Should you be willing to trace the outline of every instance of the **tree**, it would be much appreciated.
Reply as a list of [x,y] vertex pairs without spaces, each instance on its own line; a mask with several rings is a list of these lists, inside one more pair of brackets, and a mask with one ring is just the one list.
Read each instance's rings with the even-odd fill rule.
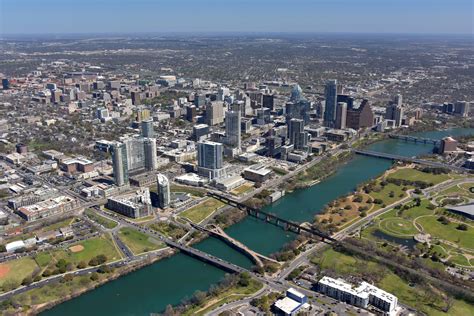
[[99,275],[95,272],[91,274],[90,279],[93,281],[97,281],[99,279]]
[[21,284],[21,285],[25,286],[30,285],[33,281],[31,276],[28,276],[24,278]]
[[87,266],[86,262],[82,261],[80,261],[77,266],[78,269],[83,269],[87,267]]
[[460,224],[455,228],[462,231],[466,231],[468,230],[468,226],[466,224],[462,223]]
[[163,316],[174,316],[178,314],[174,311],[174,310],[172,306],[173,305],[168,304],[166,307],[165,312],[164,310]]

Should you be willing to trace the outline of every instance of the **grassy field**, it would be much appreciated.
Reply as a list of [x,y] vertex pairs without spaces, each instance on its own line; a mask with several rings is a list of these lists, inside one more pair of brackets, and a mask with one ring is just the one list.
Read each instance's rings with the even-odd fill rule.
[[419,232],[415,227],[411,221],[401,218],[388,218],[383,220],[379,222],[379,227],[382,231],[392,235],[403,237],[412,236]]
[[[403,186],[398,186],[394,184],[389,183],[383,187],[380,186],[380,191],[372,191],[368,194],[374,199],[380,199],[384,202],[382,204],[389,205],[403,198],[404,197],[406,197],[406,193],[402,190]],[[381,203],[380,205],[375,206],[378,208],[382,207]]]
[[402,303],[409,305],[423,312],[428,315],[445,316],[449,315],[460,316],[469,315],[474,313],[474,306],[460,300],[453,300],[453,305],[447,313],[440,311],[446,304],[443,299],[442,295],[436,292],[430,291],[423,287],[417,285],[411,286],[404,280],[399,277],[390,270],[376,263],[347,255],[337,252],[332,249],[328,249],[311,260],[312,263],[319,265],[322,270],[330,270],[343,277],[353,276],[365,278],[370,277],[374,278],[376,285],[383,289],[396,295]]
[[31,276],[35,269],[38,269],[38,266],[35,260],[28,257],[25,257],[7,262],[0,265],[0,274],[1,272],[0,281],[0,287],[4,288],[4,285],[12,285],[13,288],[19,285],[26,276]]
[[186,234],[186,230],[175,224],[164,222],[156,222],[158,223],[154,223],[149,226],[150,228],[159,232],[173,239],[178,239],[180,238]]
[[447,174],[443,174],[437,175],[420,171],[415,169],[409,168],[402,168],[390,174],[388,178],[400,179],[414,181],[423,181],[429,183],[437,184],[445,181],[452,178]]
[[203,315],[224,304],[239,300],[252,294],[260,290],[263,285],[259,282],[255,280],[251,279],[249,285],[244,287],[238,285],[233,287],[228,290],[221,293],[216,297],[213,297],[210,301],[206,301],[203,305],[197,306],[189,310],[183,314],[184,316],[199,315]]
[[206,192],[202,189],[191,187],[172,184],[170,187],[170,191],[173,192],[181,192],[188,193],[194,196],[199,197],[204,197],[206,194]]
[[435,237],[455,243],[461,247],[469,249],[474,250],[474,228],[470,227],[467,231],[462,231],[455,228],[459,225],[456,223],[452,222],[446,225],[443,224],[437,220],[439,218],[436,216],[424,216],[426,217],[421,217],[416,220],[416,223],[422,226],[425,231]]
[[206,218],[211,214],[224,205],[224,203],[217,200],[213,198],[208,198],[203,202],[181,213],[180,216],[186,218],[195,223],[199,223]]
[[43,228],[42,231],[51,231],[56,230],[60,228],[66,227],[71,225],[75,218],[69,218],[65,219],[56,223],[49,225]]
[[127,245],[132,252],[136,255],[149,251],[155,250],[164,247],[164,246],[159,240],[152,238],[145,234],[136,230],[131,228],[126,227],[120,229],[118,234],[120,239]]
[[101,225],[109,229],[115,228],[118,224],[118,223],[105,217],[98,214],[94,211],[90,209],[89,209],[85,211],[85,214],[91,219]]
[[245,183],[231,191],[232,194],[238,196],[243,194],[249,191],[253,188],[253,185],[250,183]]
[[47,252],[42,252],[38,254],[34,258],[36,262],[41,268],[47,267],[46,266],[51,262],[52,258],[51,254]]
[[[90,275],[85,275],[83,276],[77,276],[68,282],[60,282],[43,286],[39,288],[33,289],[18,295],[13,296],[11,300],[13,303],[19,306],[29,306],[47,303],[62,299],[76,293],[84,288],[91,286],[95,282],[90,279]],[[99,273],[99,280],[105,277]],[[17,314],[15,312],[9,315]]]
[[102,254],[106,256],[108,261],[112,261],[121,259],[121,256],[118,252],[115,246],[109,236],[101,236],[82,241],[73,245],[80,245],[85,248],[81,251],[75,253],[69,250],[60,250],[53,253],[54,258],[58,259],[64,259],[69,262],[73,263],[77,265],[79,262],[83,261],[87,263],[92,258]]

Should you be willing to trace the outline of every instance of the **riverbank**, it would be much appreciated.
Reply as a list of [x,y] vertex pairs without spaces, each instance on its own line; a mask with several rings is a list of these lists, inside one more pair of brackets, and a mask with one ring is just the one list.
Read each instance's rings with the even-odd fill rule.
[[[168,304],[174,305],[197,290],[206,290],[225,275],[218,269],[181,254],[169,258],[122,278],[104,285],[98,289],[61,305],[44,314],[51,316],[67,314],[71,316],[81,315],[85,307],[89,315],[115,314],[120,315],[131,313],[138,315],[146,315],[150,313],[164,310]],[[360,184],[380,175],[392,165],[388,160],[357,156],[346,163],[338,166],[332,176],[311,187],[295,191],[272,204],[265,206],[264,210],[286,219],[298,222],[311,221],[324,205],[335,199],[352,191]],[[296,235],[253,218],[245,217],[244,219],[226,229],[226,233],[258,252],[266,255],[279,251],[283,245],[294,239]],[[249,260],[242,255],[234,251],[218,240],[209,238],[195,246],[205,251],[236,264],[250,266]],[[382,151],[398,154],[413,155],[429,152],[433,147],[424,145],[386,140],[372,145]],[[144,289],[139,294],[132,290],[137,287]],[[444,134],[436,134],[431,138],[440,138]],[[95,309],[90,309],[86,306],[100,306]],[[120,299],[120,297],[128,297],[127,301]],[[461,130],[459,133],[468,133]]]
[[60,281],[47,284],[43,287],[35,288],[20,294],[16,295],[9,299],[2,302],[1,306],[2,314],[9,315],[34,315],[51,309],[58,305],[67,301],[78,297],[98,288],[105,284],[126,276],[136,271],[173,255],[174,251],[165,251],[156,256],[137,263],[132,266],[127,266],[116,268],[106,268],[106,266],[101,266],[97,272],[93,272],[83,275],[74,275],[74,273],[66,274]]

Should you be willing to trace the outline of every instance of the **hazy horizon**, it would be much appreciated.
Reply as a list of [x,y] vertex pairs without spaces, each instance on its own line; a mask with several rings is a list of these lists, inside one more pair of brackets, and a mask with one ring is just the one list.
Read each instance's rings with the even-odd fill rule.
[[67,0],[0,0],[0,35],[7,36],[17,35],[96,34],[163,34],[270,33],[322,33],[335,34],[339,33],[358,34],[472,35],[474,27],[473,5],[471,0],[356,0],[261,0],[257,1],[245,0],[176,0],[172,1],[150,0],[119,1],[115,0],[82,0],[78,2]]

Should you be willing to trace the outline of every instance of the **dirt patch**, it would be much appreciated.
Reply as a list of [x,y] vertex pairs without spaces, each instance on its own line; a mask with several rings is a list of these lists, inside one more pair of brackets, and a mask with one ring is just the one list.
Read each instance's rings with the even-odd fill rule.
[[10,267],[7,265],[3,265],[5,264],[1,265],[0,266],[0,278],[2,278],[6,276],[9,272],[10,271]]
[[80,252],[84,250],[84,246],[80,245],[77,245],[69,247],[69,250],[74,253]]

